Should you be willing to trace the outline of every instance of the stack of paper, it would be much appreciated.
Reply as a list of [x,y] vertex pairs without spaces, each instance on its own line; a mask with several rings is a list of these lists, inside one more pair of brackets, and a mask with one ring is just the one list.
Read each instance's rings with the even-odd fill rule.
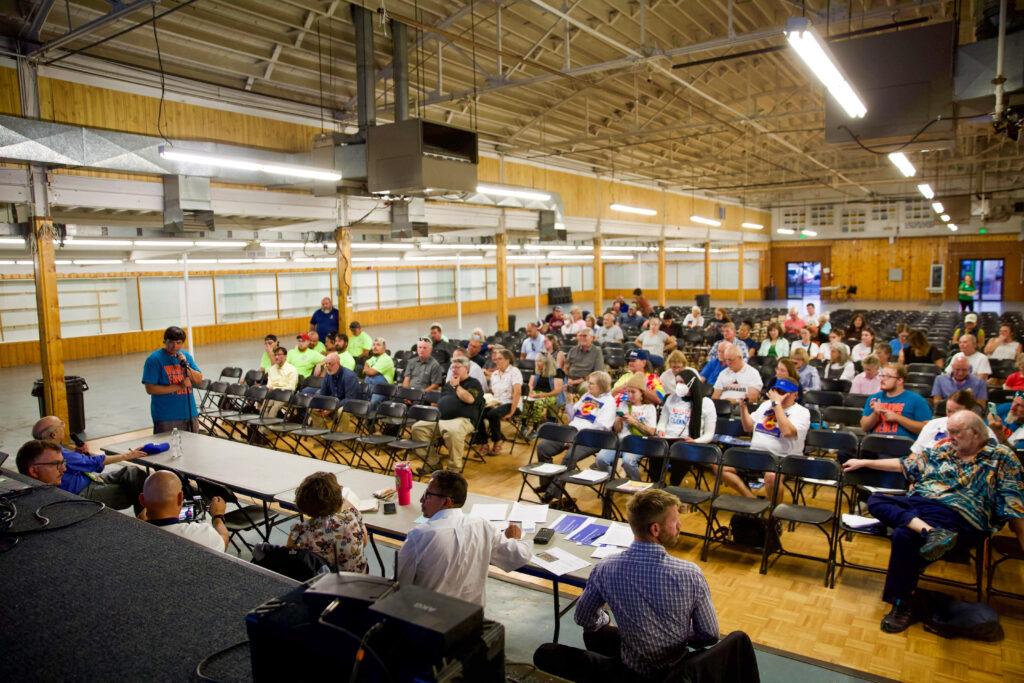
[[573,478],[593,482],[599,482],[609,477],[609,473],[598,470],[586,469],[572,475]]
[[580,527],[581,524],[585,521],[585,517],[581,515],[573,515],[563,514],[555,520],[551,527],[555,532],[567,534],[571,533]]
[[599,545],[609,545],[623,547],[629,546],[634,541],[634,535],[629,525],[621,523],[615,522],[607,529],[604,535],[596,539],[595,543]]
[[567,536],[567,539],[581,545],[595,545],[595,540],[604,535],[608,528],[608,525],[603,525],[595,523],[591,523],[582,526],[571,534]]
[[556,547],[553,547],[531,557],[531,563],[557,576],[579,570],[591,564],[587,561],[577,557],[566,551]]
[[625,492],[631,492],[633,493],[645,490],[651,487],[654,483],[650,482],[643,482],[630,480],[617,487],[617,490]]
[[470,511],[470,516],[479,517],[491,521],[505,521],[508,511],[508,504],[486,504],[478,503],[473,505]]
[[513,521],[532,522],[542,524],[546,523],[549,509],[549,505],[534,505],[515,502],[508,516],[509,520]]
[[881,524],[878,519],[851,514],[844,513],[842,516],[842,523],[848,527],[854,529],[860,529],[870,527],[876,525]]
[[354,491],[348,487],[343,487],[343,498],[349,502],[354,507],[361,512],[376,512],[378,508],[378,501],[375,499],[367,501],[362,501]]
[[551,475],[560,473],[566,470],[566,466],[553,463],[548,463],[536,466],[532,470],[532,474],[538,474]]

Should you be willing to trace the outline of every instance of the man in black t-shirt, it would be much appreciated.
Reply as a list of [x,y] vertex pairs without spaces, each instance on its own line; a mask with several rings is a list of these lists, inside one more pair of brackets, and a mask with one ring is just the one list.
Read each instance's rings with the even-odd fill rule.
[[[429,448],[417,450],[416,455],[424,460],[424,465],[417,470],[417,474],[422,476],[445,467],[454,471],[462,471],[463,457],[468,436],[472,433],[484,404],[483,397],[484,391],[479,381],[469,377],[469,361],[465,358],[453,358],[452,363],[452,378],[442,388],[438,405],[440,420],[437,425],[447,451],[447,455],[442,455],[432,442]],[[417,441],[432,441],[435,436],[435,423],[426,421],[418,421],[411,427],[410,438]]]

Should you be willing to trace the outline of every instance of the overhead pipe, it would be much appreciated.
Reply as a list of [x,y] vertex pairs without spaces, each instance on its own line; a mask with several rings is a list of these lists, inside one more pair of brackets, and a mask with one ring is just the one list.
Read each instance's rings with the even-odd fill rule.
[[1007,10],[1007,0],[1001,0],[1000,4],[997,47],[996,68],[996,78],[992,81],[995,85],[995,105],[993,118],[997,120],[1000,118],[1004,109],[1004,91],[1006,78],[1004,72],[1005,40],[1006,32]]
[[407,120],[409,116],[409,74],[407,26],[393,19],[390,22],[392,41],[393,77],[395,105],[394,113],[396,122]]
[[375,105],[376,93],[373,34],[373,13],[358,5],[352,3],[350,7],[356,42],[357,100],[356,104],[358,125],[360,133],[365,134],[367,128],[376,125]]

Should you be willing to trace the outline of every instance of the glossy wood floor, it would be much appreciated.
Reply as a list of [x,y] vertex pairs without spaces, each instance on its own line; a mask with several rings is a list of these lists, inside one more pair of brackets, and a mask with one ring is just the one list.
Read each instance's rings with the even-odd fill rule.
[[[823,587],[824,564],[797,558],[780,557],[765,576],[759,573],[760,554],[713,546],[707,562],[699,561],[700,540],[681,537],[672,554],[697,563],[707,577],[723,634],[737,629],[747,632],[754,642],[787,652],[902,681],[954,681],[961,683],[988,681],[1024,681],[1024,602],[995,597],[991,603],[1000,613],[1006,639],[997,643],[949,640],[925,632],[919,623],[900,635],[885,634],[878,625],[888,606],[880,600],[884,575],[849,569],[838,576],[834,590]],[[529,459],[529,448],[518,444],[512,453],[487,458],[486,464],[470,460],[465,471],[472,491],[515,500],[522,480],[516,468]],[[884,568],[888,559],[888,543],[883,539],[861,537],[846,546],[851,560]],[[814,527],[800,527],[781,536],[786,549],[823,556],[827,550],[824,536]],[[1001,566],[996,584],[1024,593],[1024,562]],[[960,579],[971,576],[968,567],[939,562],[929,570],[934,573]],[[703,533],[703,518],[694,511],[683,516],[685,530]],[[578,495],[578,503],[586,512],[599,513],[597,498],[588,491]],[[810,504],[830,507],[834,500],[831,490],[821,488]],[[971,594],[931,583],[928,587],[971,599]],[[101,444],[129,438],[128,434],[89,443],[95,451]]]

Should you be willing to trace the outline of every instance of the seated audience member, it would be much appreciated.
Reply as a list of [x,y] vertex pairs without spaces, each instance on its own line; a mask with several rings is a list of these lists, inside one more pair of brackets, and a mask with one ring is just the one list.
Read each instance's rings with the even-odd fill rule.
[[681,328],[679,324],[675,322],[672,312],[666,308],[658,315],[661,319],[661,331],[673,338],[678,338],[681,332]]
[[790,346],[789,342],[783,335],[781,326],[776,322],[770,322],[767,328],[767,335],[761,344],[756,354],[761,357],[782,358],[790,356]]
[[617,296],[613,301],[611,308],[609,310],[617,315],[621,313],[625,313],[628,309],[629,305],[622,296]]
[[819,349],[823,346],[829,343],[830,336],[821,332],[817,321],[813,321],[804,328],[808,331],[811,340],[819,344]]
[[[627,508],[627,518],[634,535],[634,542],[623,552],[598,562],[590,574],[584,591],[577,604],[574,619],[584,630],[583,638],[586,650],[554,643],[541,645],[534,655],[534,663],[538,669],[572,681],[664,681],[675,666],[688,652],[688,646],[701,647],[718,641],[719,628],[707,583],[698,565],[670,555],[666,549],[675,544],[679,531],[679,500],[664,490],[649,489],[632,496]],[[617,625],[610,624],[613,616]]]
[[[469,376],[479,382],[482,387],[486,387],[487,380],[482,367],[470,360],[465,349],[459,347],[455,347],[452,353],[452,362],[457,358],[464,358],[469,364]],[[450,365],[445,378],[445,383],[450,383],[452,379],[454,372]]]
[[783,328],[787,334],[793,334],[797,333],[806,326],[805,322],[799,315],[798,309],[795,307],[790,307],[787,317],[783,320]]
[[544,321],[543,332],[548,333],[561,334],[562,329],[566,322],[564,318],[564,314],[561,307],[556,305],[550,313],[545,317]]
[[339,356],[339,360],[342,366],[350,370],[356,371],[356,365],[355,358],[348,350],[349,336],[343,333],[336,333],[334,341],[334,350]]
[[269,334],[264,337],[264,348],[259,367],[265,371],[268,370],[273,363],[273,354],[274,350],[278,345],[278,339],[276,335]]
[[145,480],[143,490],[139,497],[139,503],[144,509],[144,514],[140,518],[169,532],[219,552],[225,551],[229,541],[229,533],[224,521],[226,510],[226,502],[220,497],[212,497],[209,503],[209,512],[211,523],[180,520],[184,497],[181,479],[175,474],[168,471],[155,471]]
[[467,498],[468,482],[458,472],[440,471],[433,474],[426,490],[420,498],[421,512],[428,522],[412,527],[398,554],[396,578],[400,585],[415,585],[481,606],[485,605],[485,588],[490,564],[511,572],[525,565],[532,556],[531,545],[521,539],[522,531],[519,525],[509,525],[504,532],[496,531],[490,522],[482,518],[464,514],[462,508]]
[[520,358],[526,360],[535,360],[538,353],[543,352],[545,338],[540,332],[536,323],[529,321],[526,325],[526,336],[523,341],[520,350]]
[[846,350],[846,346],[835,343],[828,344],[829,354],[829,361],[825,368],[825,378],[835,380],[845,380],[850,381],[854,378],[855,372],[854,364],[850,361]]
[[522,391],[523,379],[521,371],[513,364],[514,356],[508,349],[495,350],[495,368],[489,379],[490,392],[494,402],[486,408],[484,413],[491,444],[483,450],[485,455],[498,455],[501,449],[499,444],[503,439],[501,428],[502,421],[507,421],[520,412],[522,405]]
[[[57,481],[61,489],[88,499],[101,502],[114,509],[133,507],[136,514],[142,509],[137,500],[146,476],[145,470],[135,467],[125,466],[114,471],[104,473],[105,466],[123,462],[129,462],[145,455],[144,451],[136,450],[116,455],[90,454],[85,445],[72,450],[62,445],[66,437],[66,426],[61,419],[55,416],[46,416],[35,422],[31,432],[33,439],[53,442],[59,445],[65,469]],[[58,470],[56,466],[47,469]]]
[[523,422],[528,425],[538,425],[542,422],[558,414],[559,401],[562,396],[563,381],[559,375],[553,357],[548,353],[544,351],[537,354],[535,371],[529,380],[528,395],[523,404]]
[[911,331],[909,325],[900,322],[896,327],[896,337],[892,339],[889,343],[893,357],[899,357],[900,352],[908,346],[909,340],[909,336]]
[[687,328],[703,328],[705,323],[700,307],[696,306],[693,306],[689,314],[684,319],[682,325]]
[[[277,389],[293,391],[297,389],[299,378],[297,370],[287,360],[287,350],[279,346],[273,350],[274,362],[267,371],[267,387],[269,391]],[[269,417],[276,416],[285,405],[283,401],[269,401],[264,414]],[[315,374],[322,374],[324,360],[315,370]],[[329,353],[327,357],[333,355]]]
[[430,325],[428,335],[435,349],[440,345],[445,344],[451,344],[449,338],[444,334],[442,325],[438,322],[435,322]]
[[586,322],[579,307],[574,306],[570,310],[570,314],[569,319],[562,328],[562,335],[576,335],[582,330],[587,327]]
[[974,336],[976,340],[976,344],[980,346],[985,344],[985,331],[977,326],[977,314],[973,313],[968,313],[964,318],[964,322],[962,326],[955,329],[950,340],[954,343],[958,343],[961,336],[969,334]]
[[851,386],[850,393],[867,395],[875,393],[881,390],[879,373],[880,367],[880,363],[877,357],[873,355],[869,355],[863,359],[862,364],[863,371],[854,377]]
[[873,330],[868,327],[861,331],[860,342],[853,347],[850,352],[850,360],[854,362],[860,362],[873,352],[876,341],[875,334]]
[[302,333],[296,336],[297,346],[287,352],[286,361],[295,368],[300,378],[304,379],[310,376],[317,365],[324,360],[324,356],[310,348],[310,338],[308,333]]
[[820,352],[820,347],[818,343],[813,340],[810,329],[803,328],[799,331],[800,339],[790,344],[790,351],[789,355],[792,356],[797,349],[801,349],[805,351],[809,359],[818,359]]
[[433,343],[427,339],[421,339],[417,342],[416,351],[416,356],[408,361],[403,375],[402,386],[408,388],[418,389],[422,391],[434,391],[440,388],[445,378],[445,374],[441,365],[433,356]]
[[1006,390],[1017,391],[1024,390],[1024,354],[1018,356],[1015,363],[1016,371],[1010,374],[1006,379],[1002,388]]
[[744,358],[750,357],[750,349],[747,344],[738,338],[735,324],[731,322],[726,322],[719,326],[722,338],[714,343],[709,351],[709,356],[717,355],[717,347],[721,344],[727,342],[737,347]]
[[361,391],[358,378],[355,372],[341,365],[339,355],[334,353],[328,355],[325,359],[323,380],[319,391],[319,395],[332,396],[342,401],[361,398]]
[[717,306],[714,310],[713,319],[707,323],[705,330],[712,335],[718,340],[722,338],[721,327],[728,322],[732,322],[725,309]]
[[[467,437],[471,434],[483,407],[483,387],[479,381],[469,376],[470,361],[461,355],[452,359],[452,377],[442,388],[438,405],[441,420],[436,424],[447,451],[443,457],[437,448],[422,449],[416,453],[425,463],[416,471],[417,475],[422,476],[444,467],[448,460],[447,467],[461,472]],[[419,420],[411,427],[410,438],[417,441],[428,441],[434,437],[435,423]]]
[[[946,399],[946,415],[929,420],[922,429],[911,449],[912,452],[919,453],[928,448],[934,448],[949,442],[948,423],[949,417],[962,410],[967,410],[983,416],[986,407],[977,401],[970,390],[962,390],[954,393]],[[997,435],[992,430],[988,429],[989,438],[999,440]]]
[[[616,416],[616,400],[610,393],[611,377],[605,372],[593,372],[587,379],[587,391],[574,404],[566,406],[570,425],[578,430],[593,429],[608,431],[613,429]],[[553,461],[554,456],[569,448],[570,443],[562,443],[542,438],[537,444],[536,452],[539,462],[548,463]],[[536,490],[543,503],[551,503],[561,495],[561,491],[551,477],[542,477]],[[586,447],[578,447],[564,457],[562,464],[571,470],[579,460],[596,453],[597,449]]]
[[830,313],[824,312],[818,316],[818,323],[820,334],[829,335],[832,330],[832,325],[830,321]]
[[[662,407],[657,430],[658,437],[695,443],[709,443],[713,440],[717,423],[717,413],[713,400],[705,394],[705,386],[695,371],[688,368],[678,373],[674,379],[673,389]],[[671,485],[679,485],[688,468],[670,464],[669,480]],[[652,479],[661,479],[658,475],[652,472]]]
[[636,346],[645,350],[653,357],[659,359],[663,359],[666,352],[674,350],[676,345],[676,340],[661,330],[662,319],[655,317],[651,317],[648,321],[648,329],[637,336],[634,342]]
[[348,351],[358,363],[365,360],[371,352],[373,341],[369,334],[364,331],[358,321],[353,321],[349,324]]
[[361,513],[343,497],[343,490],[334,473],[316,472],[306,477],[295,491],[295,505],[304,517],[291,528],[286,543],[287,547],[307,550],[319,556],[335,571],[343,572],[368,573],[369,569],[364,550],[369,538]]
[[490,359],[490,351],[485,343],[483,334],[479,334],[473,333],[467,343],[465,351],[468,358],[482,369],[487,365]]
[[671,394],[674,389],[675,378],[685,369],[688,367],[688,361],[684,353],[681,350],[677,349],[669,354],[665,360],[665,364],[666,368],[659,377],[661,384],[666,395]]
[[1008,429],[1012,432],[1024,426],[1024,391],[1017,391],[1010,402],[1002,403],[996,406],[996,416],[999,421],[999,425]]
[[756,401],[763,386],[763,381],[758,370],[748,365],[740,349],[733,345],[725,351],[724,358],[726,366],[719,374],[713,386],[714,388],[712,398],[717,399],[726,399],[734,402],[751,401]]
[[[762,397],[767,397],[768,392],[773,388],[778,380],[789,380],[795,384],[800,385],[800,376],[795,362],[790,358],[779,358],[775,366],[775,375],[762,389]],[[803,390],[801,386],[797,395],[797,402],[801,403]]]
[[892,360],[893,356],[891,346],[887,343],[881,342],[875,345],[874,355],[879,359],[880,367],[884,367],[894,360]]
[[931,397],[934,405],[945,400],[954,394],[963,390],[969,390],[978,401],[987,401],[987,384],[979,378],[972,374],[972,368],[967,358],[960,354],[956,354],[950,364],[950,374],[940,374],[934,378]]
[[988,357],[977,350],[977,343],[975,337],[969,334],[962,334],[959,340],[959,344],[960,352],[951,359],[949,365],[946,369],[947,374],[952,373],[952,364],[958,356],[962,356],[966,357],[970,364],[974,374],[986,383],[992,372]]
[[936,347],[929,342],[923,331],[915,330],[910,333],[907,346],[899,352],[898,357],[901,364],[908,365],[915,363],[933,363],[941,369],[946,361]]
[[[367,385],[394,384],[395,365],[391,357],[388,353],[385,340],[379,337],[373,340],[370,356],[365,361],[363,368],[363,377]],[[385,397],[381,394],[376,394],[371,396],[371,405],[375,407],[384,401]]]
[[[628,381],[623,385],[616,411],[616,417],[612,430],[622,437],[633,435],[648,437],[656,435],[658,416],[656,405],[649,402],[643,391],[646,385],[644,378],[639,374],[628,375]],[[641,456],[630,453],[623,453],[622,464],[628,478],[635,481],[641,480],[639,463]],[[594,469],[608,472],[615,459],[615,450],[602,450],[597,453]]]
[[650,318],[653,314],[653,307],[648,300],[643,294],[640,288],[633,289],[634,302],[640,315],[646,318]]
[[861,339],[861,333],[867,326],[864,316],[860,313],[855,313],[851,319],[849,326],[847,328],[845,336],[848,339]]
[[339,352],[337,347],[338,339],[338,334],[335,332],[330,332],[322,339],[325,349],[325,356],[329,353],[335,353]]
[[828,342],[819,346],[819,359],[827,362],[831,362],[831,347],[838,345],[843,349],[848,361],[850,354],[850,347],[843,341],[841,332],[838,330],[833,330],[828,336]]
[[639,376],[642,383],[640,391],[644,396],[646,401],[654,405],[660,405],[665,398],[666,392],[660,378],[654,371],[650,361],[650,357],[644,349],[632,349],[626,357],[627,363],[627,370],[613,386],[612,394],[616,397],[617,405],[620,403],[628,382],[635,376]]
[[811,358],[807,351],[802,348],[791,350],[790,358],[798,370],[800,387],[804,390],[820,390],[821,386],[821,378],[817,368],[809,364]]
[[812,322],[816,324],[819,322],[815,304],[811,302],[808,302],[805,307],[805,313],[802,317],[805,323],[809,324]]
[[[740,418],[745,431],[752,434],[750,448],[767,451],[777,456],[802,455],[806,435],[810,428],[810,413],[808,409],[796,402],[800,387],[796,383],[786,379],[779,379],[768,393],[768,398],[751,414],[746,400],[740,403]],[[726,467],[722,475],[723,482],[747,498],[755,496],[734,468]],[[764,474],[764,488],[768,496],[772,497],[776,478],[774,473],[770,472]]]
[[879,392],[870,395],[865,403],[860,423],[861,429],[868,433],[887,434],[916,438],[926,422],[932,418],[932,412],[926,400],[917,393],[905,390],[904,385],[907,373],[905,366],[893,364],[882,366],[879,375],[881,388]]
[[588,314],[585,318],[585,322],[587,327],[593,330],[597,327],[597,320],[593,314]]
[[999,332],[997,337],[992,339],[985,344],[984,352],[990,359],[999,360],[1015,360],[1021,351],[1021,347],[1020,343],[1014,340],[1011,326],[1004,323],[999,326]]
[[893,496],[876,493],[868,499],[868,509],[873,516],[892,530],[890,557],[882,599],[892,605],[891,611],[882,619],[881,627],[884,632],[897,633],[909,628],[914,617],[911,601],[921,573],[929,563],[939,559],[958,545],[969,548],[996,532],[1007,522],[1024,551],[1024,503],[1020,494],[1021,466],[1011,449],[990,440],[983,420],[970,410],[962,410],[951,416],[947,423],[948,443],[900,458],[848,460],[844,465],[845,472],[867,467],[878,470],[903,473],[911,484],[910,495]]
[[625,313],[620,314],[619,319],[620,325],[629,327],[640,328],[646,320],[637,310],[635,306],[630,305]]
[[705,364],[700,371],[700,375],[705,383],[709,385],[713,385],[721,372],[726,366],[725,359],[725,354],[728,349],[735,348],[732,344],[719,344],[717,347],[717,353],[713,354],[709,353]]
[[326,354],[326,348],[323,342],[319,338],[319,334],[314,330],[307,333],[309,337],[309,348],[317,353],[324,355]]
[[544,351],[553,357],[561,377],[565,379],[565,366],[566,356],[565,352],[561,350],[561,342],[558,336],[553,334],[548,334],[544,336]]
[[759,345],[755,341],[751,336],[751,331],[753,327],[752,321],[748,320],[743,320],[737,328],[736,340],[744,345],[747,350],[747,357],[752,359],[755,355]]
[[584,391],[587,378],[594,372],[603,371],[605,367],[602,349],[593,344],[594,337],[592,330],[584,329],[577,336],[577,345],[570,349],[565,358],[565,373],[569,390],[574,393],[580,393]]
[[613,343],[622,343],[624,340],[624,335],[621,328],[616,322],[615,317],[610,313],[605,313],[602,318],[602,326],[595,328],[595,339],[598,344]]
[[[105,465],[126,461],[130,461],[145,455],[142,451],[133,451],[120,456],[93,456],[66,449],[57,440],[46,437],[25,442],[18,450],[15,460],[18,472],[53,486],[58,486],[68,492],[117,510],[132,507],[137,515],[142,509],[137,499],[145,479],[145,471],[135,467],[124,467],[115,472],[99,475]],[[57,420],[57,418],[44,418],[35,424],[46,420]],[[33,429],[34,435],[39,430]]]

